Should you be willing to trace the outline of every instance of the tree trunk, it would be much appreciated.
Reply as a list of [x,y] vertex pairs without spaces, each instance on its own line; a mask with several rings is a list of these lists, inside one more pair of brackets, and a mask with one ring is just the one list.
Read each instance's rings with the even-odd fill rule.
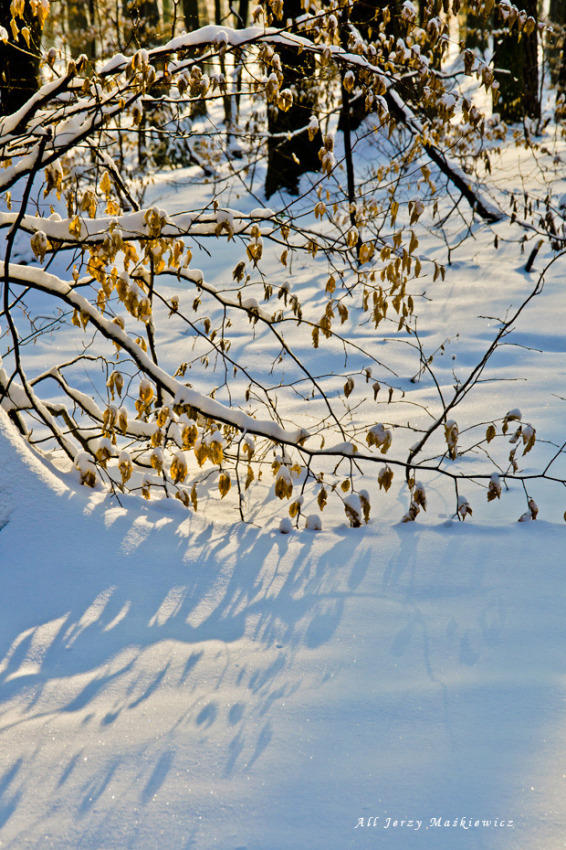
[[[493,109],[499,112],[503,120],[509,123],[521,121],[526,117],[536,120],[540,119],[539,78],[538,67],[538,34],[536,25],[531,34],[521,33],[521,40],[517,39],[516,27],[510,35],[505,26],[494,32],[495,49],[494,62],[496,69],[496,78],[499,83],[499,98]],[[537,0],[523,0],[519,6],[537,21]]]
[[186,31],[191,32],[199,28],[200,24],[199,19],[199,7],[198,0],[183,0],[183,12]]
[[[230,148],[230,133],[232,122],[232,111],[231,82],[229,82],[227,75],[226,53],[220,52],[219,60],[221,73],[226,81],[228,92],[223,95],[223,99],[225,122],[227,129],[227,147]],[[214,0],[215,18],[215,24],[220,27],[223,22],[223,12],[221,0]]]
[[[241,56],[237,56],[238,70],[236,84],[235,107],[235,121],[238,125],[240,114],[240,106],[242,86],[242,73]],[[247,25],[249,14],[249,0],[240,0],[239,5],[239,11],[237,19],[237,28],[245,28]]]
[[[541,110],[539,84],[538,41],[538,29],[536,25],[532,34],[524,34],[522,39],[524,56],[524,93],[523,100],[525,115],[538,121],[541,117]],[[537,0],[525,0],[525,10],[538,23]]]
[[38,89],[38,80],[41,34],[38,19],[32,14],[29,1],[25,3],[24,18],[16,20],[21,31],[26,25],[30,32],[30,43],[29,48],[20,31],[17,40],[12,39],[10,23],[12,16],[10,10],[10,0],[0,0],[0,24],[11,34],[9,43],[0,42],[0,115],[11,114],[20,108]]
[[[293,48],[279,47],[278,52],[280,57],[284,79],[281,89],[290,88],[293,92],[293,104],[286,112],[282,111],[273,103],[268,104],[268,158],[265,191],[268,198],[278,190],[286,190],[292,194],[298,194],[299,178],[303,173],[319,171],[321,167],[318,153],[322,145],[322,137],[320,131],[310,140],[306,131],[316,99],[308,81],[314,78],[315,66],[314,56],[305,50],[299,56]],[[284,0],[283,11],[283,21],[294,21],[303,11],[299,0]]]
[[[183,0],[183,14],[186,31],[191,32],[197,30],[201,25],[199,6],[199,0]],[[191,117],[207,115],[206,101],[202,99],[195,102],[191,109]]]
[[479,11],[477,0],[464,0],[461,11],[460,20],[460,38],[466,48],[472,50],[478,51],[483,54],[488,47],[488,29],[483,16]]

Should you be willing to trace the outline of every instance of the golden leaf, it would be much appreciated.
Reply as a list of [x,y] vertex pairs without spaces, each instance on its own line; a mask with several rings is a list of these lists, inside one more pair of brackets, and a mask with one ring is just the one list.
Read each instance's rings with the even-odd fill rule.
[[132,474],[133,468],[131,462],[126,460],[122,460],[119,464],[119,470],[121,474],[122,480],[122,484],[125,485],[130,478]]
[[295,500],[290,504],[289,509],[289,514],[291,518],[294,518],[299,514],[300,510],[301,504],[299,500]]
[[278,498],[282,499],[287,498],[288,500],[291,496],[293,491],[293,485],[289,477],[283,475],[279,475],[276,481],[275,486],[275,494]]
[[214,440],[209,443],[208,449],[208,456],[212,463],[219,465],[221,464],[224,456],[223,452],[223,448],[221,442]]
[[96,479],[94,473],[89,470],[88,471],[82,472],[80,476],[80,484],[93,488],[95,487]]
[[390,211],[391,221],[391,225],[394,225],[398,212],[399,208],[399,204],[398,202],[394,200],[391,204]]
[[156,421],[159,428],[163,428],[167,422],[170,417],[170,411],[169,407],[165,406],[160,409],[158,413]]
[[178,490],[175,495],[175,498],[179,499],[187,509],[190,505],[190,498],[188,493],[184,490]]
[[175,455],[172,460],[170,466],[170,475],[175,484],[182,482],[186,479],[188,472],[186,463],[181,456]]
[[108,170],[105,170],[102,177],[99,185],[101,190],[105,194],[107,198],[110,194],[112,189],[112,184]]
[[154,396],[154,390],[150,382],[145,379],[141,381],[139,391],[139,397],[142,402],[147,405],[149,403],[150,403]]
[[163,467],[163,463],[161,453],[153,451],[150,456],[151,465],[157,472],[161,472]]
[[194,453],[198,463],[201,468],[208,457],[208,446],[204,443],[200,442],[202,443],[194,448]]
[[195,423],[185,425],[182,432],[183,447],[186,449],[192,448],[195,444],[198,437],[198,429]]
[[361,526],[361,519],[358,512],[352,506],[347,503],[344,504],[344,509],[350,523],[350,527],[357,528]]
[[384,489],[386,493],[390,489],[392,482],[394,474],[392,469],[386,464],[380,471],[378,477],[378,482],[380,489]]
[[222,473],[219,478],[218,486],[222,499],[228,493],[231,487],[231,481],[230,476],[226,473]]
[[75,216],[72,220],[69,225],[69,231],[70,235],[78,239],[81,237],[82,225],[80,220],[78,216]]

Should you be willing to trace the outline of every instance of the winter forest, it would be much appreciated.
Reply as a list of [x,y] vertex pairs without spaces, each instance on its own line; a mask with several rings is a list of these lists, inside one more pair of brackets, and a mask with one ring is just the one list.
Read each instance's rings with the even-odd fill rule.
[[566,692],[563,555],[566,513],[564,274],[566,258],[566,1],[551,0],[148,0],[0,0],[0,847],[23,848],[286,850],[386,847],[390,850],[559,850],[566,826]]

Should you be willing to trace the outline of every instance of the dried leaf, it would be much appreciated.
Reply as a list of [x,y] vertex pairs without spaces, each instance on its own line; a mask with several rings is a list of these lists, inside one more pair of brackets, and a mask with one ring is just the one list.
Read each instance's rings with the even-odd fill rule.
[[231,481],[230,477],[228,473],[223,472],[219,477],[218,486],[221,496],[223,499],[229,491],[231,487]]

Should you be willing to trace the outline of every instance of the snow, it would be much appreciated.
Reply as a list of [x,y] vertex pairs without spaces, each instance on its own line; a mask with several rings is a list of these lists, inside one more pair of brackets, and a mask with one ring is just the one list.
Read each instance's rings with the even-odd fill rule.
[[[284,535],[266,528],[212,524],[173,505],[144,507],[126,499],[122,506],[66,484],[24,447],[4,413],[0,413],[0,533],[3,580],[1,640],[2,841],[7,847],[111,848],[212,848],[368,848],[380,840],[395,850],[418,847],[537,848],[560,846],[565,815],[563,726],[566,719],[564,664],[563,565],[554,553],[564,545],[564,529],[545,522],[497,526],[447,525],[338,528]],[[461,818],[512,821],[513,827],[461,826]],[[459,821],[457,826],[431,826],[432,817]],[[392,824],[403,819],[423,822],[419,829]]]
[[[244,232],[249,226],[251,221],[268,219],[275,215],[272,210],[259,208],[246,215],[232,209],[218,210],[214,215],[201,215],[196,222],[194,214],[184,213],[170,218],[161,210],[155,210],[156,214],[162,218],[161,235],[166,236],[177,236],[181,234],[194,234],[203,235],[215,233],[217,224],[226,222],[230,224],[235,233]],[[101,216],[94,219],[80,218],[81,238],[93,243],[102,241],[110,226],[118,227],[123,239],[148,236],[150,229],[146,216],[154,210],[141,210],[132,213],[109,217]],[[61,219],[61,216],[45,218],[25,214],[20,226],[29,233],[42,232],[47,238],[63,241],[77,241],[70,233],[70,226],[75,226],[74,219]],[[13,223],[18,216],[14,213],[0,212],[0,227],[6,227]]]
[[362,513],[360,497],[357,493],[350,493],[345,497],[344,502],[353,512],[357,514],[361,517]]
[[[87,314],[95,325],[104,328],[107,335],[129,351],[138,363],[142,363],[146,372],[161,382],[174,398],[174,404],[186,404],[197,408],[211,417],[234,424],[237,428],[268,437],[286,443],[293,444],[309,435],[302,427],[292,431],[284,429],[272,421],[256,419],[210,398],[180,383],[154,364],[147,354],[119,327],[110,320],[103,317],[86,298],[78,294],[64,281],[51,274],[41,272],[37,268],[14,264],[9,265],[11,280],[23,282],[41,291],[58,293],[62,295],[68,303]],[[9,395],[13,397],[12,387]],[[14,392],[18,391],[15,385]]]
[[[0,409],[0,847],[134,850],[287,850],[386,847],[390,850],[554,850],[563,846],[566,817],[564,728],[566,721],[563,486],[533,483],[526,513],[524,493],[485,463],[480,484],[442,483],[435,463],[424,459],[412,492],[428,502],[416,523],[400,523],[411,495],[396,480],[389,495],[377,489],[377,476],[386,461],[394,469],[417,437],[403,425],[413,413],[402,392],[424,408],[438,409],[437,390],[425,376],[413,384],[406,353],[395,334],[375,334],[363,326],[354,394],[369,393],[361,369],[383,384],[359,439],[372,432],[376,449],[364,453],[347,440],[308,450],[315,461],[331,453],[347,467],[368,456],[378,460],[360,480],[367,489],[341,496],[322,513],[301,491],[301,473],[280,465],[276,476],[294,490],[291,499],[272,499],[262,513],[240,524],[235,506],[217,498],[217,469],[196,513],[174,499],[147,502],[140,497],[79,486],[80,476],[93,471],[89,454],[78,455],[75,473],[65,474],[27,449],[5,412]],[[476,364],[498,331],[501,317],[533,287],[506,222],[499,224],[503,247],[493,247],[493,233],[475,222],[472,239],[455,247],[445,283],[425,281],[426,297],[418,308],[420,338],[446,398]],[[523,437],[540,436],[532,453],[538,465],[562,443],[566,350],[562,328],[563,264],[557,261],[527,316],[519,316],[512,335],[485,370],[484,383],[444,424],[459,429],[459,444],[470,444],[468,421],[524,420]],[[222,209],[197,219],[186,208],[199,189],[190,172],[175,174],[175,185],[157,176],[150,200],[167,220],[164,230],[209,235],[222,220],[237,230],[278,214],[254,197],[242,213],[221,197]],[[202,405],[220,422],[225,418],[246,432],[240,445],[255,448],[253,433],[293,442],[311,433],[307,446],[318,442],[309,401],[300,395],[286,416],[291,428],[264,421],[173,380],[133,349],[152,375],[162,377],[176,401]],[[264,314],[257,299],[226,296],[235,260],[225,241],[197,257],[204,270],[171,271],[171,292],[197,282],[220,305]],[[9,273],[24,283],[61,294],[94,319],[97,311],[69,287],[56,259],[51,276],[14,262]],[[266,269],[281,291],[317,301],[325,283],[311,259],[287,273]],[[323,345],[315,352],[302,326],[297,349],[313,375],[333,365]],[[68,235],[68,221],[26,215],[22,226],[54,238]],[[257,348],[247,338],[233,342],[248,363],[272,366],[262,347],[260,320]],[[37,339],[34,367],[42,374],[50,347],[62,346],[62,336]],[[179,450],[153,449],[156,460],[186,462],[179,434],[184,416],[172,428]],[[118,219],[124,233],[147,233],[144,210]],[[392,364],[395,403],[389,406],[380,358]],[[181,36],[178,47],[215,40],[220,31]],[[187,348],[187,336],[171,337],[167,364]],[[91,396],[76,389],[76,398],[101,419],[104,411]],[[127,466],[134,454],[105,443],[98,444]],[[156,424],[129,421],[129,433],[151,434]],[[432,238],[420,245],[427,262],[440,258]],[[350,528],[342,504],[361,517],[362,528]],[[108,321],[112,338],[126,346],[129,338]],[[371,519],[363,524],[362,501],[371,498]],[[536,261],[542,269],[552,255],[547,244]],[[16,215],[1,212],[0,224],[8,228]],[[228,40],[253,37],[224,28]],[[269,456],[264,488],[273,488]],[[300,505],[297,520],[288,516],[290,503]],[[160,476],[152,469],[144,478],[159,485]],[[332,378],[342,393],[341,365]],[[379,450],[395,431],[386,458]],[[500,498],[485,499],[489,483]],[[9,395],[24,394],[16,379]],[[94,238],[98,224],[84,219]],[[226,442],[218,431],[208,441]]]
[[129,63],[130,59],[121,53],[117,53],[101,67],[98,71],[99,76],[103,77],[125,67]]
[[456,106],[457,101],[455,97],[450,93],[446,93],[442,96],[441,100],[444,106],[448,109]]
[[[7,116],[3,116],[0,122],[0,141],[4,142],[6,137],[13,133],[22,121],[34,108],[37,104],[42,102],[44,98],[57,91],[61,86],[61,81],[58,77],[41,87],[38,92],[17,111]],[[0,31],[0,37],[3,41],[3,37]]]
[[322,531],[322,522],[320,516],[317,514],[311,514],[306,517],[305,524],[305,529],[311,531]]

